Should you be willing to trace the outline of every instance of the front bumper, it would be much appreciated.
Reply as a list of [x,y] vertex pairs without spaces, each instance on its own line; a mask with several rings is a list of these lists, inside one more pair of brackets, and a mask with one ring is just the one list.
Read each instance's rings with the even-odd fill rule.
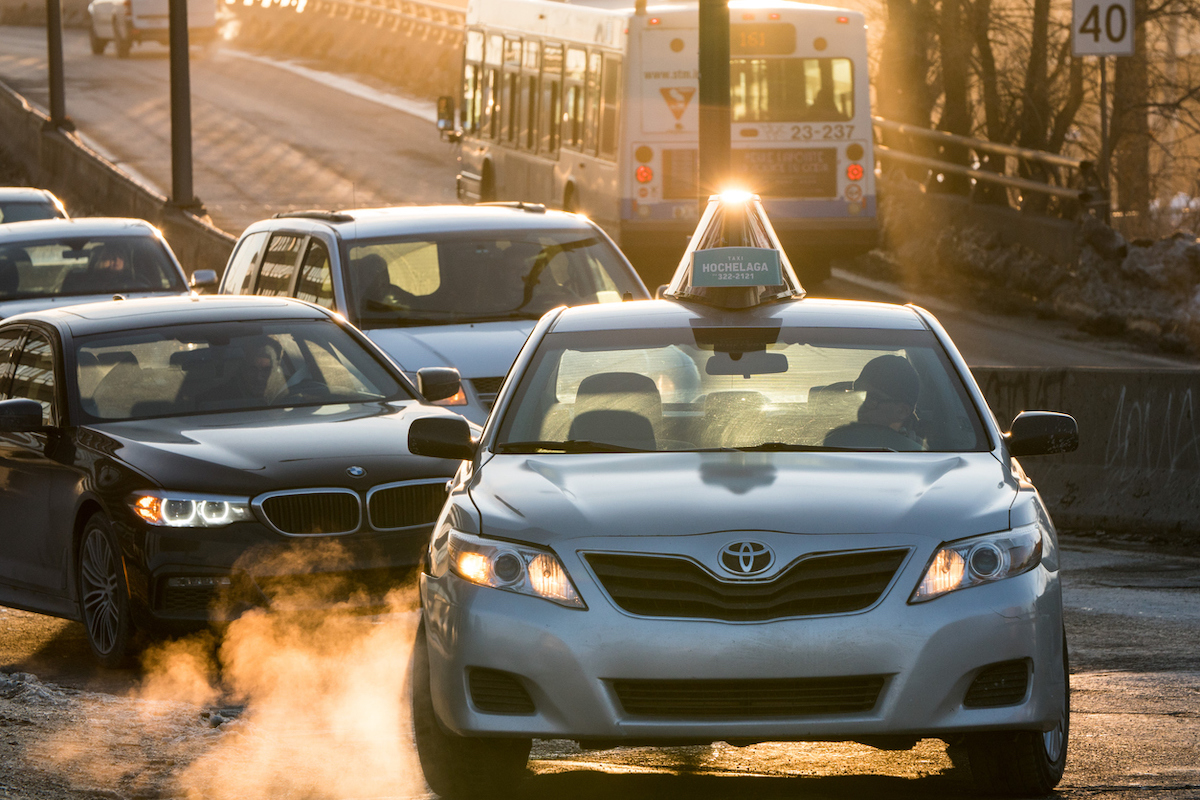
[[[957,592],[913,606],[906,602],[930,554],[917,546],[886,595],[873,608],[850,614],[746,623],[637,617],[615,608],[576,553],[559,553],[589,608],[585,611],[568,609],[540,599],[474,586],[449,573],[442,577],[421,576],[434,706],[445,726],[462,735],[563,738],[621,743],[867,739],[880,736],[948,737],[961,732],[1010,729],[1050,730],[1059,720],[1064,698],[1061,597],[1058,576],[1042,567],[1014,578]],[[881,675],[883,686],[870,710],[784,716],[758,713],[684,716],[627,711],[617,693],[618,680],[745,681]],[[1003,707],[964,707],[964,698],[975,679],[991,664],[1023,660],[1031,666],[1024,698]],[[478,669],[495,670],[514,676],[532,699],[534,713],[485,713],[474,703],[470,675]],[[813,553],[828,543],[814,542]]]

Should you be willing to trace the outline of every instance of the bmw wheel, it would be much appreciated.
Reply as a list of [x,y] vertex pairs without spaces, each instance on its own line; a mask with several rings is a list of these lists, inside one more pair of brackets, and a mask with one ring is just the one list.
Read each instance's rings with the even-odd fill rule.
[[78,571],[80,615],[84,624],[88,641],[98,660],[106,667],[118,667],[126,664],[131,654],[134,630],[129,609],[129,597],[120,563],[119,551],[108,520],[103,514],[97,513],[90,518],[85,526],[79,552]]
[[425,779],[431,789],[442,798],[493,797],[511,797],[513,789],[524,773],[531,747],[531,739],[471,738],[458,736],[444,729],[436,716],[431,696],[427,638],[423,621],[418,629],[409,672],[414,735],[418,755]]
[[1065,637],[1063,647],[1064,699],[1058,723],[1051,731],[1023,731],[973,735],[965,741],[968,762],[976,788],[982,794],[999,794],[1007,796],[1038,797],[1049,795],[1062,778],[1065,766],[1069,733],[1070,709],[1069,673]]

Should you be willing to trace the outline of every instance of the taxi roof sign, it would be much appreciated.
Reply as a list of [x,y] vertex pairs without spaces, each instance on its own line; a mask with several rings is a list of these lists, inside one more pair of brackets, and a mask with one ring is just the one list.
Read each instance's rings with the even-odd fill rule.
[[666,297],[734,309],[752,307],[777,300],[802,298],[805,293],[794,272],[758,196],[744,192],[729,192],[711,197],[668,288],[662,295]]

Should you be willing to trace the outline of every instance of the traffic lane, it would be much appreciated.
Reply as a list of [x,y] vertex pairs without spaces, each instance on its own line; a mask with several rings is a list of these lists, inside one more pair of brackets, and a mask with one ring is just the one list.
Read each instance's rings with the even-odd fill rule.
[[[191,63],[194,190],[217,227],[236,234],[250,223],[282,210],[454,202],[455,151],[428,121],[380,103],[349,94],[221,45],[206,55],[194,48]],[[124,170],[168,196],[172,189],[168,49],[152,43],[136,48],[128,59],[91,55],[86,31],[64,31],[65,105],[80,134]],[[0,78],[41,108],[48,104],[45,31],[40,28],[0,27]]]
[[1179,358],[1143,352],[1128,342],[1089,336],[1063,321],[1036,318],[1032,315],[1018,316],[986,313],[962,308],[946,301],[917,293],[896,285],[862,277],[843,269],[835,268],[832,277],[814,292],[814,296],[896,303],[913,303],[932,312],[947,331],[970,366],[1060,367],[1065,366],[1163,369],[1168,368],[1195,368],[1198,363],[1195,359]]

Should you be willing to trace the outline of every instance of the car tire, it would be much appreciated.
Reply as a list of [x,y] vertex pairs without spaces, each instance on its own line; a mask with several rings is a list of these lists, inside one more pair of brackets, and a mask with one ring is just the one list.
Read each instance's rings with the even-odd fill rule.
[[102,55],[108,43],[108,39],[103,38],[97,35],[93,26],[89,28],[89,39],[91,51],[94,55]]
[[89,519],[84,528],[79,547],[78,560],[78,589],[80,617],[84,624],[86,636],[93,652],[102,665],[113,668],[127,666],[131,660],[135,630],[131,617],[129,596],[120,559],[120,551],[108,520],[103,513],[96,513]]
[[979,793],[1015,797],[1042,797],[1050,794],[1062,778],[1065,766],[1069,733],[1070,709],[1069,671],[1065,638],[1063,644],[1064,704],[1058,726],[1050,732],[1034,731],[1000,732],[968,736],[964,742],[967,759],[976,789]]
[[531,739],[481,738],[461,737],[445,729],[437,719],[431,696],[428,646],[423,621],[418,628],[409,671],[414,740],[425,779],[431,789],[442,798],[510,797],[516,785],[524,775],[532,743]]

